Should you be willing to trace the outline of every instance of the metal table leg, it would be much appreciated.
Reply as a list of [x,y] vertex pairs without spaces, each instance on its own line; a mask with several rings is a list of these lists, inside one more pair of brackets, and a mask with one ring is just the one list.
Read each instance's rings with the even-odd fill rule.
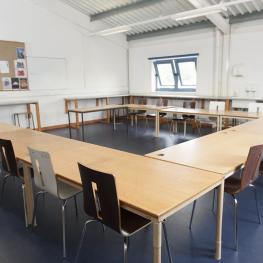
[[84,128],[84,120],[83,113],[81,113],[82,129],[82,141],[84,142],[85,141]]
[[68,111],[68,119],[69,127],[68,125],[69,130],[70,140],[72,137],[71,126],[70,115],[70,111]]

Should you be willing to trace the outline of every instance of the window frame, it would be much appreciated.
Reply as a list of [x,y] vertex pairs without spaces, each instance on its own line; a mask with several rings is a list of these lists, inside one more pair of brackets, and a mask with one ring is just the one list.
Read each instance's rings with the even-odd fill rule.
[[[153,62],[155,70],[155,74],[156,90],[159,91],[175,91],[175,90],[178,85],[178,76],[176,72],[175,71],[174,63],[173,59],[166,59],[164,60],[157,60]],[[162,85],[161,79],[158,67],[159,64],[170,64],[171,66],[172,71],[174,80],[174,85],[171,85],[174,88],[158,88],[157,82],[159,81],[159,86],[165,87],[169,86],[170,87],[169,85]]]
[[[178,72],[178,76],[182,87],[192,87],[195,85],[183,85],[182,76],[181,77],[181,72],[179,64],[181,63],[190,62],[194,62],[195,64],[195,68],[197,73],[197,57],[190,57],[188,58],[178,59],[174,59],[176,70]],[[192,88],[179,88],[179,90],[183,90],[194,91],[197,89],[195,88],[196,89]]]
[[[165,57],[161,57],[155,58],[154,62],[153,60],[155,83],[155,91],[161,91],[182,92],[197,92],[197,84],[196,86],[188,85],[182,85],[182,76],[181,78],[179,63],[190,62],[194,62],[195,64],[196,72],[197,74],[197,60],[198,54],[189,55],[191,54],[182,56]],[[162,85],[160,76],[158,68],[158,64],[167,64],[170,63],[174,77],[174,83],[173,88],[165,88],[165,85]],[[183,88],[179,88],[179,80],[181,84]]]

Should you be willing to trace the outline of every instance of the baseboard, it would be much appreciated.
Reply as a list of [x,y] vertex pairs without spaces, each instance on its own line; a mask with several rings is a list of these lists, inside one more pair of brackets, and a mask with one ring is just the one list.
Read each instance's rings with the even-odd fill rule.
[[[61,124],[59,125],[54,125],[50,126],[42,127],[42,131],[49,131],[57,129],[69,128],[67,127],[70,125],[66,124]],[[86,121],[83,123],[86,125],[90,124],[94,124],[107,121],[107,119],[103,118],[105,119],[98,119]],[[77,123],[71,123],[71,128],[78,128],[76,124]]]

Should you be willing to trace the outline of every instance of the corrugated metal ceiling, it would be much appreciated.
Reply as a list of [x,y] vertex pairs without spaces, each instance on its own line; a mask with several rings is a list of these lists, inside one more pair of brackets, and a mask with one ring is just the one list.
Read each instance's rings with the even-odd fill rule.
[[[115,14],[101,19],[109,28],[114,27],[131,24],[137,22],[177,13],[194,9],[194,7],[186,0],[163,0],[144,7],[131,10]],[[87,15],[91,16],[103,12],[111,10],[115,8],[127,6],[127,5],[138,2],[140,0],[60,0],[65,3],[66,3]],[[147,32],[176,27],[195,23],[208,20],[206,17],[200,17],[198,18],[185,20],[178,22],[168,19],[164,21],[160,21],[133,27],[127,34],[129,36]],[[243,15],[249,13],[258,12],[263,10],[263,0],[253,0],[253,2],[249,2],[230,7],[229,6],[228,11],[223,14],[225,16],[232,16]],[[220,3],[221,0],[206,0],[212,5]]]

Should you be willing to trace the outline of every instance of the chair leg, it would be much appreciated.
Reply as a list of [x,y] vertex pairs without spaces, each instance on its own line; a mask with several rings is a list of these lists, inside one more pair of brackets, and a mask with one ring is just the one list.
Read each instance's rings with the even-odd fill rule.
[[138,116],[136,115],[134,116],[135,120],[135,127],[137,130],[138,122]]
[[232,195],[234,207],[234,231],[235,237],[234,235],[235,244],[235,248],[234,248],[237,252],[238,248],[238,225],[237,218],[238,210],[237,212],[238,206],[238,202],[236,196]]
[[5,174],[5,177],[3,179],[1,193],[1,203],[3,200],[5,187],[7,180],[10,176],[8,173],[6,176]]
[[26,210],[26,202],[25,189],[25,185],[26,184],[22,183],[22,188],[23,200],[24,212],[25,220],[25,224],[26,228],[28,228],[28,224]]
[[166,244],[168,254],[169,260],[170,263],[173,263],[172,257],[171,255],[170,246],[168,238],[167,230],[165,221],[164,220],[162,224],[163,228],[164,236]]
[[186,127],[186,121],[184,121],[184,137],[186,137],[186,129],[187,125]]
[[65,213],[66,203],[67,205],[67,200],[62,200],[62,206],[61,204],[62,214],[62,222],[63,238],[63,258],[66,258],[67,257],[66,244],[66,226]]
[[41,192],[36,193],[34,200],[34,206],[33,215],[31,223],[32,228],[34,226],[35,218],[36,218],[36,214],[38,202],[38,198],[41,194],[45,194],[47,192],[43,191],[39,191]]
[[128,263],[128,248],[129,238],[128,237],[124,237],[124,263]]
[[75,209],[76,217],[78,217],[78,211],[77,198],[75,194],[74,199]]
[[90,221],[86,221],[84,225],[80,241],[78,246],[77,253],[75,258],[74,263],[77,263],[78,262],[81,250],[84,240],[86,233],[87,225],[92,222],[97,222],[94,220],[88,220]]
[[257,211],[258,216],[259,224],[262,224],[261,216],[259,208],[259,201],[256,187],[252,184],[250,184],[250,187],[252,187],[254,191],[255,198]]
[[196,201],[197,203],[196,199],[193,204],[191,215],[189,226],[190,231],[192,228],[192,224],[195,210],[196,206]]

